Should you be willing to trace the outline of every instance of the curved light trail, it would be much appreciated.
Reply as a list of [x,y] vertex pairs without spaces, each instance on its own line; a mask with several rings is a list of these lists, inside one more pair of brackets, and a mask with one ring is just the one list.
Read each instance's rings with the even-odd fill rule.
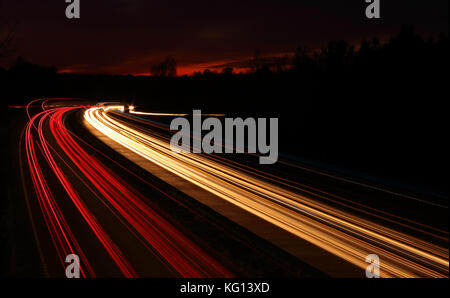
[[[74,186],[74,177],[86,187],[117,219],[122,224],[151,251],[156,253],[161,260],[177,275],[183,277],[233,277],[230,272],[150,207],[147,197],[141,194],[93,156],[85,151],[74,139],[64,125],[64,116],[70,112],[84,107],[60,107],[46,110],[42,102],[43,111],[31,117],[28,107],[27,112],[30,119],[27,125],[25,134],[26,156],[33,186],[46,225],[61,264],[65,268],[65,257],[69,254],[78,254],[82,262],[81,273],[82,277],[96,277],[95,269],[85,253],[86,247],[81,247],[77,239],[62,211],[48,182],[49,176],[42,168],[43,164],[51,169],[52,178],[55,177],[65,191],[70,200],[108,255],[125,277],[138,277],[137,272],[118,246],[107,233],[93,212],[88,208],[79,192]],[[62,165],[71,168],[71,174],[64,173]],[[50,138],[45,128],[49,126]]]
[[[184,153],[176,153],[171,150],[168,137],[156,133],[150,133],[125,122],[111,117],[105,109],[99,106],[85,110],[84,117],[89,124],[106,136],[153,163],[221,198],[355,265],[363,269],[367,268],[366,255],[377,254],[381,261],[381,277],[448,277],[448,248],[436,245],[332,206],[298,193],[290,188],[270,182],[271,178],[260,174],[254,175],[247,169],[241,169],[211,155]],[[385,220],[395,221],[394,217]],[[368,208],[364,213],[371,213]]]

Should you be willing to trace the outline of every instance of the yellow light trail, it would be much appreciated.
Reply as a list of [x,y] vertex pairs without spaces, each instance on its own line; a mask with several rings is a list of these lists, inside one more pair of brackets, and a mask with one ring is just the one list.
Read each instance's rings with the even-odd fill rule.
[[[150,116],[163,116],[182,117],[189,116],[189,114],[185,113],[163,113],[145,112],[135,111],[135,107],[133,106],[129,106],[129,113],[132,114]],[[203,114],[203,116],[220,117],[224,116],[224,114]]]
[[171,150],[168,138],[151,134],[145,133],[108,116],[106,109],[96,107],[86,110],[84,116],[89,124],[106,136],[153,163],[221,198],[353,264],[364,270],[369,265],[365,260],[367,255],[376,254],[380,257],[380,277],[448,277],[448,248],[438,246],[401,232],[386,227],[320,202],[264,180],[260,177],[254,177],[243,171],[233,168],[211,156],[188,153],[176,153]]

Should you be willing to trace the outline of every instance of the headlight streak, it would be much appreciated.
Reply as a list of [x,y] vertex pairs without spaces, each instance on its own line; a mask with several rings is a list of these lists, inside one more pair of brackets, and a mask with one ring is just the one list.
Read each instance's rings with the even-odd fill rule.
[[[130,115],[131,114],[141,115],[150,116],[165,116],[178,117],[182,117],[189,116],[189,114],[185,113],[161,113],[145,112],[135,111],[135,107],[134,106],[130,106],[128,107]],[[225,114],[202,114],[202,116],[221,117],[225,116]],[[112,109],[124,111],[124,107],[121,106],[120,108],[116,106]],[[109,110],[103,109],[107,112]]]
[[160,136],[146,134],[108,116],[106,112],[98,108],[92,108],[85,111],[85,118],[89,124],[108,137],[139,155],[169,171],[265,220],[294,234],[364,269],[367,265],[364,258],[370,254],[378,254],[381,260],[381,277],[448,277],[448,248],[440,247],[403,233],[399,232],[313,200],[290,190],[256,178],[247,172],[226,165],[206,155],[178,154],[171,151],[169,143]]
[[[260,256],[273,259],[274,257],[269,255],[263,250],[259,247],[254,245],[254,243],[250,240],[243,239],[225,227],[211,219],[207,216],[195,208],[193,208],[184,202],[184,200],[172,196],[163,190],[157,187],[146,179],[126,167],[95,147],[88,143],[84,140],[71,131],[66,129],[71,135],[71,136],[90,148],[103,157],[109,161],[113,163],[139,180],[144,183],[149,187],[156,190],[175,203],[180,206],[187,209],[190,213],[194,214],[196,218],[200,218],[208,224],[212,226],[223,234],[239,242],[246,247],[250,248],[253,252],[259,254]],[[290,271],[288,264],[286,264],[281,260],[277,260],[277,265]]]

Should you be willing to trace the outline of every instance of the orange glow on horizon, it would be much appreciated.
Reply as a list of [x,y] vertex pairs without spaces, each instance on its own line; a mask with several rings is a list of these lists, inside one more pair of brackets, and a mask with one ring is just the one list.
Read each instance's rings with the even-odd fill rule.
[[[194,64],[186,65],[182,65],[177,67],[177,76],[192,75],[197,72],[203,73],[204,71],[208,69],[213,72],[221,73],[228,63],[235,62],[239,60],[229,60],[225,61],[213,61],[209,63]],[[140,71],[136,71],[124,70],[130,67],[127,65],[123,65],[123,70],[120,71],[121,67],[114,68],[117,70],[112,72],[101,70],[97,71],[93,71],[87,67],[81,67],[77,66],[73,67],[67,67],[57,71],[62,74],[101,74],[122,75],[126,75],[130,74],[134,76],[149,76],[151,75],[149,71],[144,72]],[[241,67],[242,68],[233,67],[233,73],[247,73],[251,70],[249,68]],[[217,67],[221,65],[225,65],[222,67]]]

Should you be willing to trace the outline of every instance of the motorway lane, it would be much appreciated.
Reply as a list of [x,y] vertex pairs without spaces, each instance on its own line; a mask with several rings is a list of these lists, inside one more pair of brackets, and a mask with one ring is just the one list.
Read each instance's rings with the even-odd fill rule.
[[[24,178],[28,202],[33,218],[33,225],[45,270],[49,276],[64,276],[64,256],[72,252],[80,255],[83,270],[82,275],[87,277],[100,276],[109,277],[120,276],[133,277],[137,276],[154,277],[174,276],[197,277],[258,276],[321,276],[322,274],[296,260],[229,222],[198,206],[189,205],[187,213],[191,217],[200,213],[202,220],[196,220],[196,226],[208,226],[202,229],[213,235],[226,235],[218,239],[224,247],[217,246],[217,242],[208,245],[208,240],[192,234],[192,227],[183,229],[183,222],[179,218],[171,219],[176,208],[164,212],[154,201],[178,200],[152,184],[140,182],[122,167],[123,175],[117,175],[118,165],[109,160],[109,166],[105,166],[105,156],[101,156],[88,142],[66,129],[65,116],[76,113],[77,107],[49,109],[31,117],[25,135],[25,165]],[[233,254],[233,248],[242,256],[230,260]],[[134,186],[140,183],[147,185],[136,190]],[[33,181],[31,190],[27,181]],[[189,198],[182,198],[185,203]]]
[[[367,266],[365,256],[375,253],[380,256],[382,263],[382,276],[415,277],[448,277],[448,232],[446,245],[437,245],[367,219],[366,215],[372,210],[364,210],[366,214],[349,213],[343,209],[319,202],[309,196],[301,195],[292,189],[275,184],[272,177],[262,177],[231,164],[223,159],[212,156],[173,153],[168,146],[168,136],[141,128],[135,125],[117,118],[99,108],[92,108],[86,112],[85,118],[91,125],[108,137],[151,162],[235,205],[333,254],[363,269]],[[440,238],[445,242],[445,231],[431,230],[432,238]],[[403,226],[408,225],[396,219],[389,218],[389,214],[384,214],[385,219]]]
[[[44,254],[44,260],[50,276],[63,276],[64,260],[67,254],[74,252],[80,256],[82,267],[86,269],[82,276],[124,276],[131,277],[139,275],[128,259],[124,258],[124,254],[134,255],[126,252],[136,251],[147,262],[145,268],[152,268],[154,276],[173,276],[172,272],[157,259],[152,251],[142,247],[141,241],[125,232],[121,225],[113,224],[121,221],[116,215],[108,210],[109,206],[104,204],[96,197],[100,194],[92,186],[80,179],[73,179],[81,176],[77,166],[68,162],[66,158],[57,158],[64,155],[64,151],[60,149],[54,151],[50,148],[59,148],[51,131],[49,122],[54,112],[44,112],[28,125],[26,142],[30,180],[35,180],[33,191],[39,195],[29,197],[34,217],[34,223],[37,227],[39,245]],[[99,225],[100,221],[108,224]],[[32,124],[36,124],[36,132]]]

